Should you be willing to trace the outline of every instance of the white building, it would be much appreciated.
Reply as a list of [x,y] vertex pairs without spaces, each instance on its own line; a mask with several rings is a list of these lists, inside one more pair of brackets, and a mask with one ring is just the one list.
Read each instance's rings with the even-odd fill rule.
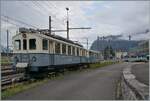
[[115,53],[116,58],[120,59],[128,54],[127,52],[122,52],[120,51]]

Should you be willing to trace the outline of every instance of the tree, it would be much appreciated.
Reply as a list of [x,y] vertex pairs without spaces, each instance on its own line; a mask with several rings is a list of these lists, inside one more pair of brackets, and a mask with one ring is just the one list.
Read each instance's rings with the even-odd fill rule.
[[113,59],[111,58],[115,57],[115,53],[111,46],[107,46],[104,50],[104,59]]

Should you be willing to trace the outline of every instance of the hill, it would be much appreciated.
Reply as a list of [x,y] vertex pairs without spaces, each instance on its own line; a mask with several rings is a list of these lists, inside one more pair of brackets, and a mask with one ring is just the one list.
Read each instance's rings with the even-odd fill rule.
[[117,50],[125,51],[129,51],[130,48],[135,47],[138,45],[139,41],[129,40],[120,40],[122,39],[114,40],[108,40],[102,39],[99,39],[95,40],[92,44],[90,49],[98,51],[102,51],[106,48],[104,47],[110,46],[114,49],[112,50],[116,50],[119,51]]

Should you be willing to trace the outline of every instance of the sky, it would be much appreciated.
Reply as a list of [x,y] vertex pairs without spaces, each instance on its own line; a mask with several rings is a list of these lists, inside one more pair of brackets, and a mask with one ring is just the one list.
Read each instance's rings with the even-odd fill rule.
[[[66,18],[67,20],[66,7],[70,8],[69,9],[69,26],[72,27],[90,27],[93,29],[86,29],[70,30],[70,39],[74,41],[78,41],[86,47],[86,38],[88,38],[90,46],[93,41],[97,39],[97,36],[101,36],[99,37],[110,35],[123,35],[123,39],[128,39],[128,35],[132,35],[132,40],[137,40],[150,39],[150,31],[146,34],[141,33],[147,29],[150,29],[150,1],[1,1],[1,44],[5,46],[6,46],[6,30],[8,29],[10,34],[9,35],[9,45],[12,46],[12,42],[11,38],[15,35],[19,27],[27,27],[27,28],[35,26],[37,28],[43,29],[48,28],[48,19],[50,15],[52,18],[52,29],[55,30],[59,29],[60,30],[65,30],[66,28]],[[24,23],[24,22],[28,24],[28,25],[18,23],[14,21],[7,18],[6,19],[6,15],[12,19],[18,20]],[[67,34],[64,32],[54,33],[56,34],[66,38]],[[141,34],[136,34],[136,33],[140,33]]]

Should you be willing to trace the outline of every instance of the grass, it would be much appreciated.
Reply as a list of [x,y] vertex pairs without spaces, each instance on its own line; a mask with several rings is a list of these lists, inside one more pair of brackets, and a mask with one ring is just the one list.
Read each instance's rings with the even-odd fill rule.
[[5,99],[18,93],[22,91],[24,91],[30,88],[32,88],[42,84],[48,81],[47,79],[43,79],[45,80],[34,81],[30,81],[18,84],[12,85],[11,88],[7,89],[6,90],[1,92],[1,98],[4,99]]
[[4,99],[5,99],[18,93],[23,91],[37,86],[47,82],[50,80],[63,79],[65,75],[68,75],[74,73],[85,72],[89,70],[98,68],[113,64],[117,63],[118,62],[107,61],[106,62],[94,63],[89,65],[89,68],[85,69],[78,70],[74,71],[65,71],[64,75],[62,74],[57,75],[59,76],[54,77],[46,78],[42,80],[30,81],[25,82],[20,84],[16,84],[12,87],[1,92],[1,98]]
[[102,62],[91,64],[88,66],[92,69],[98,68],[102,67],[113,64],[117,63],[119,62],[107,61],[106,62]]
[[45,83],[49,81],[50,80],[63,79],[64,76],[61,74],[59,74],[59,76],[47,78],[38,80],[32,80],[28,81],[18,84],[11,85],[11,87],[1,92],[1,99],[5,99],[18,93],[29,89],[32,88],[36,87]]
[[8,65],[12,64],[12,61],[10,57],[2,56],[0,60],[2,66],[3,65]]

